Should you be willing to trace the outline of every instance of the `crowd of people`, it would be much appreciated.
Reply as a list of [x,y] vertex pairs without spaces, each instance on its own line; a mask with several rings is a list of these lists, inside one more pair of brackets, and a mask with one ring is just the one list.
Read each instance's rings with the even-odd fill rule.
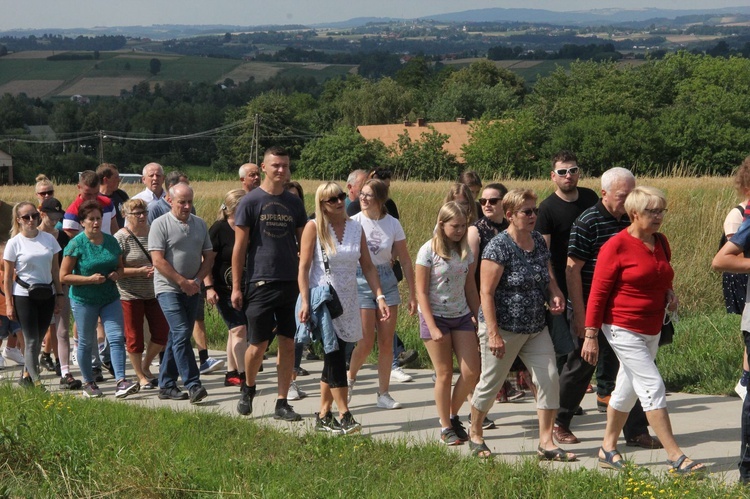
[[[130,199],[118,186],[119,173],[110,163],[80,174],[77,197],[64,212],[50,181],[41,175],[35,188],[39,203],[0,204],[10,221],[3,256],[4,315],[0,315],[0,339],[9,338],[3,356],[24,365],[19,383],[30,388],[41,386],[40,369],[56,370],[62,389],[81,390],[86,397],[101,397],[102,368],[111,371],[118,399],[143,390],[158,390],[158,398],[202,403],[208,395],[200,375],[223,368],[223,361],[209,358],[205,344],[204,302],[216,307],[227,328],[225,385],[239,387],[237,413],[252,414],[258,374],[270,342],[277,341],[275,419],[293,422],[303,419],[288,402],[306,396],[295,383],[296,376],[308,373],[299,365],[306,345],[321,342],[323,365],[320,381],[320,409],[314,420],[317,431],[341,436],[362,430],[350,409],[359,371],[377,343],[377,408],[392,410],[403,406],[390,393],[390,383],[412,381],[402,367],[415,359],[395,330],[400,307],[419,318],[419,335],[434,367],[434,395],[441,442],[451,446],[468,442],[472,455],[485,458],[492,454],[482,435],[495,425],[487,416],[494,403],[524,394],[507,381],[510,371],[520,371],[535,399],[539,427],[538,460],[575,461],[576,454],[560,447],[579,443],[570,426],[595,372],[598,407],[608,418],[597,462],[603,468],[620,469],[628,465],[616,448],[621,431],[628,446],[665,450],[670,471],[680,474],[701,473],[707,467],[686,457],[675,440],[666,407],[665,386],[655,362],[664,317],[677,309],[669,242],[659,230],[668,208],[662,191],[638,185],[629,170],[615,167],[602,174],[600,194],[577,185],[582,171],[573,152],[562,151],[551,160],[551,178],[556,190],[540,203],[532,190],[495,183],[483,185],[478,175],[467,171],[451,186],[437,212],[433,234],[412,259],[397,207],[390,195],[391,172],[354,170],[343,187],[326,181],[315,190],[313,215],[306,215],[302,187],[290,179],[290,155],[280,147],[270,147],[259,165],[248,163],[239,168],[241,187],[227,193],[211,226],[195,214],[194,193],[185,175],[149,162],[143,169],[144,191]],[[729,240],[714,261],[715,268],[738,273],[750,272],[744,257],[750,223],[733,224]],[[743,408],[743,459],[750,473],[750,398]],[[739,187],[746,199],[750,194],[750,163],[743,166],[747,180]],[[69,313],[73,313],[75,348],[70,348]],[[73,356],[81,371],[80,382],[70,373]],[[468,401],[468,432],[459,416]],[[130,361],[136,378],[126,377],[126,360]],[[461,373],[453,383],[454,356]],[[398,290],[401,279],[406,282],[405,296]],[[159,359],[158,377],[150,368]]]

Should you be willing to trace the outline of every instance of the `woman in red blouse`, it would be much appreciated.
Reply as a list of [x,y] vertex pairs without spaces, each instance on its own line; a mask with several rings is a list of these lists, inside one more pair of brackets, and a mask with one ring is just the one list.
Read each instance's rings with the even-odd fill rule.
[[658,232],[666,212],[666,198],[660,190],[649,187],[638,187],[630,193],[625,203],[625,209],[632,222],[629,228],[614,236],[602,246],[597,261],[586,313],[586,337],[596,336],[600,329],[621,361],[615,388],[609,403],[606,429],[599,455],[599,463],[602,468],[621,469],[626,465],[616,448],[617,441],[628,415],[636,400],[640,400],[649,422],[668,454],[667,463],[672,473],[687,474],[705,471],[705,466],[686,457],[675,441],[666,407],[665,385],[654,361],[656,356],[665,309],[675,311],[679,303],[672,288],[674,272],[669,262],[671,253],[666,237]]

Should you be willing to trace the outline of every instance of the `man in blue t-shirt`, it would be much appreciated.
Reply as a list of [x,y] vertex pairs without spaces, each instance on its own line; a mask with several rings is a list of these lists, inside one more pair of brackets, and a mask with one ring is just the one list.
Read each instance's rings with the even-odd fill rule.
[[[260,186],[243,197],[235,212],[235,243],[232,258],[232,304],[236,310],[242,310],[247,299],[245,312],[248,320],[249,345],[245,355],[246,380],[241,387],[241,395],[236,409],[241,415],[251,414],[257,375],[268,345],[275,335],[278,339],[278,362],[277,366],[278,392],[274,418],[298,422],[301,418],[286,401],[292,378],[294,361],[295,307],[299,291],[297,282],[298,264],[298,244],[307,218],[302,200],[284,189],[289,174],[290,160],[288,153],[280,147],[272,147],[265,151],[261,169],[265,176]],[[243,267],[246,273],[246,290],[241,289]]]

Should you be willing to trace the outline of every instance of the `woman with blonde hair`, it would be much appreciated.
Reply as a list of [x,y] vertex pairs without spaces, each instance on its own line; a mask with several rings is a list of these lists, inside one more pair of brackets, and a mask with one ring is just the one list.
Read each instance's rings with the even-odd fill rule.
[[467,214],[467,222],[469,226],[478,220],[477,206],[473,195],[468,185],[461,183],[455,183],[450,186],[449,190],[444,199],[444,203],[454,201],[460,205]]
[[224,386],[241,386],[245,379],[245,367],[244,358],[248,346],[247,339],[247,321],[245,313],[232,307],[231,298],[232,253],[235,241],[235,211],[240,201],[247,192],[243,189],[234,189],[227,193],[221,205],[215,223],[209,228],[209,235],[216,255],[211,272],[204,279],[206,291],[206,301],[211,305],[216,306],[228,329],[228,335],[226,348],[227,358],[227,371],[224,382]]
[[[447,202],[439,211],[435,233],[419,250],[416,260],[416,285],[419,308],[420,336],[424,343],[436,372],[434,395],[441,428],[440,440],[447,445],[459,445],[469,439],[458,413],[477,382],[480,370],[480,360],[474,322],[480,305],[474,278],[475,260],[467,241],[467,217],[464,208],[455,202]],[[457,359],[461,373],[451,394],[454,353]]]
[[50,197],[54,197],[55,192],[53,183],[51,181],[45,174],[40,174],[36,176],[35,192],[38,200],[38,204],[41,205],[45,199]]
[[[316,327],[324,346],[324,364],[320,382],[321,396],[320,410],[316,418],[316,430],[333,434],[346,434],[360,431],[361,426],[353,417],[348,407],[345,353],[347,342],[356,342],[362,338],[362,324],[357,292],[357,264],[362,268],[362,272],[377,298],[378,307],[382,320],[388,320],[390,311],[381,287],[376,267],[372,264],[365,236],[360,224],[346,216],[344,201],[347,195],[335,182],[326,182],[317,188],[315,198],[316,219],[308,222],[304,229],[300,245],[298,317],[298,335]],[[321,314],[326,315],[324,302],[319,298],[326,292],[330,293],[330,288],[334,289],[339,297],[342,313],[332,320],[318,320]],[[332,415],[331,408],[335,400],[340,416],[340,422]]]
[[[169,327],[154,292],[153,276],[154,270],[150,255],[145,249],[148,243],[149,226],[147,222],[148,209],[145,200],[132,198],[125,202],[123,207],[127,223],[114,236],[123,252],[122,256],[124,265],[122,278],[117,280],[117,286],[121,296],[125,335],[125,348],[142,390],[152,390],[158,388],[158,380],[150,371],[151,362],[164,349],[167,342]],[[150,341],[147,348],[144,343],[144,319],[148,321],[150,334]]]

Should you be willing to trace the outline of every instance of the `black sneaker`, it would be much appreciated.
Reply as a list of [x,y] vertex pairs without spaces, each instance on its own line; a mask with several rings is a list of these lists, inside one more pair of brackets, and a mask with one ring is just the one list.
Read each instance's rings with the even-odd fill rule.
[[[486,415],[485,417],[482,424],[482,428],[486,430],[491,429],[495,429],[496,425],[493,420],[489,419]],[[468,419],[468,423],[471,424],[471,416],[469,415]]]
[[191,404],[197,404],[204,400],[207,396],[207,392],[205,388],[201,385],[194,385],[189,388],[189,398]]
[[347,411],[342,417],[341,422],[341,426],[342,430],[345,435],[361,431],[361,424],[356,421],[350,411]]
[[99,367],[94,367],[93,366],[92,371],[94,378],[94,382],[98,382],[97,383],[106,381],[102,373],[102,369]]
[[321,360],[319,356],[314,352],[313,348],[309,345],[308,346],[306,350],[306,360],[310,361],[314,361]]
[[102,366],[109,372],[112,377],[115,377],[115,372],[113,366],[111,362],[102,362]]
[[316,414],[316,420],[315,429],[316,431],[329,433],[333,435],[340,435],[344,433],[344,432],[340,424],[330,411],[328,411],[325,416],[325,417],[321,419],[319,414]]
[[293,409],[289,404],[285,402],[281,407],[279,407],[275,410],[273,418],[279,420],[287,421],[292,422],[301,421],[302,417],[297,413]]
[[418,352],[414,349],[410,349],[403,352],[398,355],[397,360],[398,367],[403,367],[417,360],[418,356]]
[[49,372],[55,372],[55,364],[52,359],[51,354],[42,353],[40,359],[40,364],[43,368]]
[[241,388],[241,394],[240,399],[237,404],[237,412],[242,415],[248,415],[252,413],[252,405],[253,399],[255,395],[255,387],[249,387],[246,383],[242,383]]
[[464,425],[460,421],[459,416],[454,416],[451,420],[451,426],[459,440],[464,441],[462,442],[468,441],[469,437],[466,431]]
[[188,394],[182,391],[176,386],[172,386],[168,388],[163,388],[159,390],[158,398],[164,400],[185,400],[189,398]]
[[298,376],[308,376],[309,374],[309,372],[305,369],[301,367],[294,369],[294,373]]
[[18,383],[21,387],[28,388],[32,388],[34,387],[34,383],[30,376],[23,376],[19,378]]
[[76,390],[81,389],[83,383],[79,380],[76,380],[69,372],[63,377],[61,377],[59,385],[61,390]]

